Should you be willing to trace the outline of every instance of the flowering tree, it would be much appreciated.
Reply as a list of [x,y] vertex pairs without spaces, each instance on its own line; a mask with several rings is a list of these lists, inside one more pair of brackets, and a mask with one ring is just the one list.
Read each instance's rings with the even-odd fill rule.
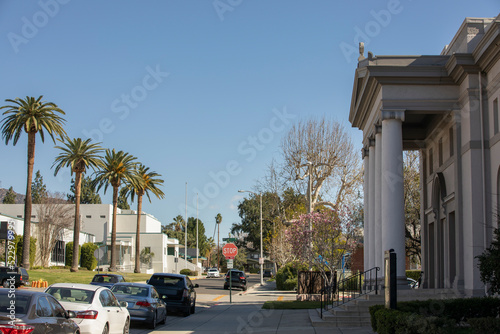
[[[317,268],[322,274],[325,280],[329,285],[333,284],[334,275],[327,276],[327,272],[333,272],[339,265],[344,254],[353,250],[356,244],[357,238],[355,237],[356,227],[356,223],[352,221],[352,216],[348,210],[343,211],[339,210],[323,210],[325,211],[301,215],[298,221],[290,226],[286,233],[287,242],[291,245],[293,253],[297,255],[300,260],[306,263],[311,267]],[[312,230],[309,229],[310,223],[312,223]]]

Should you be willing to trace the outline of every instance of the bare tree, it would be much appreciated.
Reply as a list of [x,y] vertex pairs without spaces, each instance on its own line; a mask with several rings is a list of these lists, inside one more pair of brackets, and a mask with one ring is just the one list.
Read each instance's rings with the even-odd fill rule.
[[420,222],[420,160],[418,151],[404,151],[404,189],[405,211],[406,241],[406,254],[412,262],[419,264],[421,263],[421,244],[420,231],[421,227]]
[[282,142],[282,153],[284,160],[284,171],[288,178],[297,188],[299,192],[309,194],[311,198],[307,198],[309,212],[313,211],[316,206],[328,206],[332,208],[338,207],[339,203],[352,203],[357,199],[362,179],[362,171],[358,152],[356,152],[349,136],[341,124],[323,118],[319,120],[313,119],[300,122],[292,127]]
[[73,205],[68,205],[68,202],[64,199],[64,195],[60,193],[48,193],[47,197],[44,197],[41,202],[37,207],[37,214],[39,218],[39,221],[37,225],[38,243],[38,248],[40,256],[41,265],[45,267],[49,266],[50,259],[52,251],[58,241],[64,232],[64,229],[68,229],[73,226],[74,218],[74,209]]

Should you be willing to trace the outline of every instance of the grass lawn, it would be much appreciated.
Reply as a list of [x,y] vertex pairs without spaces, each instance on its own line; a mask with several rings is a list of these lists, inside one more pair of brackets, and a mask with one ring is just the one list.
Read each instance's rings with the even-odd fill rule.
[[265,309],[311,309],[320,308],[321,306],[321,302],[319,301],[268,301],[266,302],[265,302],[262,308]]
[[[56,283],[90,283],[95,274],[99,272],[84,270],[80,270],[77,272],[72,272],[68,269],[37,269],[35,270],[27,270],[30,277],[30,281],[35,281],[41,279],[48,282],[49,285]],[[133,282],[144,282],[151,277],[151,274],[141,273],[113,273],[115,274],[120,274],[124,276],[126,281]],[[103,272],[106,273],[111,273],[113,272]]]

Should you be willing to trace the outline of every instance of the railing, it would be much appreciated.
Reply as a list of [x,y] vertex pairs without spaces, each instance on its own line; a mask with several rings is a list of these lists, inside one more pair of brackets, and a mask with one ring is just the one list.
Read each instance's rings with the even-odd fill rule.
[[343,279],[339,279],[339,282],[334,282],[333,286],[325,285],[321,292],[321,318],[323,314],[323,309],[327,310],[330,302],[333,308],[336,299],[336,306],[338,306],[372,292],[375,291],[375,294],[378,294],[378,271],[380,271],[380,267],[375,267],[363,272],[355,274]]

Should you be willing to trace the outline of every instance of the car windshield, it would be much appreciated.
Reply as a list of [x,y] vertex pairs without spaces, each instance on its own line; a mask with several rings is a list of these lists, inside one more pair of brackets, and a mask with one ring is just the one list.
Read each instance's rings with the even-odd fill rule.
[[0,294],[0,312],[5,313],[11,313],[12,307],[12,302],[14,302],[15,308],[15,314],[27,314],[29,305],[30,304],[31,296],[25,295],[16,294],[11,298],[10,294]]
[[149,284],[162,286],[167,287],[184,288],[184,281],[182,277],[175,277],[165,276],[155,275],[150,279]]
[[217,269],[209,269],[209,272],[217,272]]
[[116,283],[120,281],[123,281],[116,276],[104,275],[97,275],[93,278],[92,282],[105,283]]
[[118,294],[146,297],[149,295],[149,289],[145,287],[132,286],[124,285],[114,285],[111,290],[113,293]]
[[50,294],[59,301],[64,302],[73,302],[87,304],[91,304],[96,291],[73,288],[51,287],[47,289],[46,293]]

